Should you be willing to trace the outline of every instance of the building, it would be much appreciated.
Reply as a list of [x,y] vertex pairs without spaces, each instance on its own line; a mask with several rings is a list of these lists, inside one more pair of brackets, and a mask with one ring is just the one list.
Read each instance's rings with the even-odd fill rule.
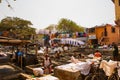
[[120,26],[120,0],[112,0],[115,6],[115,23]]
[[115,6],[115,18],[116,20],[120,19],[120,0],[112,0]]
[[106,25],[91,27],[93,28],[89,28],[87,32],[88,32],[88,43],[97,44],[112,44],[113,42],[118,43],[119,43],[120,39],[120,30],[118,26],[113,26],[109,24],[106,24]]
[[94,44],[110,44],[114,42],[116,43],[120,43],[120,0],[112,0],[113,4],[114,2],[115,8],[115,21],[116,25],[113,26],[109,24],[104,25],[100,26],[96,26],[88,29],[88,42]]

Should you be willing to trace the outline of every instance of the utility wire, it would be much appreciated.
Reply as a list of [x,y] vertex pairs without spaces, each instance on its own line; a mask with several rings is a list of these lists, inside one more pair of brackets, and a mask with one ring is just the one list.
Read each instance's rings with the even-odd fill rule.
[[5,0],[7,3],[9,8],[14,11],[13,7],[11,5],[8,1],[9,0]]

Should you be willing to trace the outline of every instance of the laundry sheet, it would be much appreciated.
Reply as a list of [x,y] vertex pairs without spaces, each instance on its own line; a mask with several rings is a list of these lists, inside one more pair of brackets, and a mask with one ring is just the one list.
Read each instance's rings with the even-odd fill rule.
[[57,66],[57,68],[68,71],[75,72],[80,71],[81,73],[82,74],[87,75],[89,73],[90,69],[91,68],[90,63],[86,62],[80,62],[76,63],[71,63],[59,66]]
[[117,66],[117,61],[109,60],[110,61],[102,60],[100,66],[100,68],[102,68],[107,76],[113,75],[111,74],[115,71],[114,70]]

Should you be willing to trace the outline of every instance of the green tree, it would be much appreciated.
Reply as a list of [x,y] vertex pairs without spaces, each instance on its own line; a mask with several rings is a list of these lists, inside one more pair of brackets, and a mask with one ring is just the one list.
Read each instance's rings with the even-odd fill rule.
[[55,27],[57,25],[52,24],[47,27],[45,29],[52,31]]
[[36,29],[31,27],[32,23],[30,21],[15,17],[7,17],[3,19],[2,19],[0,23],[0,31],[4,31],[15,32],[13,33],[20,37],[23,36],[24,36],[24,37],[28,35],[32,35],[36,33],[35,30]]
[[46,28],[45,29],[50,31],[51,32],[57,32],[56,27],[57,29],[57,25],[53,24],[50,25]]
[[74,22],[73,21],[68,19],[63,18],[59,21],[58,25],[57,30],[61,32],[83,32],[84,30],[84,28],[78,25]]

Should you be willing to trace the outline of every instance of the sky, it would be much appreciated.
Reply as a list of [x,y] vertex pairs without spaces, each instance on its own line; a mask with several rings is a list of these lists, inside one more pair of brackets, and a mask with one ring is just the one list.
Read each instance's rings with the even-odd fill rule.
[[[115,15],[115,11],[113,2],[110,0],[15,0],[17,1],[11,0],[2,0],[2,3],[0,3],[0,20],[1,20],[7,17],[7,16],[12,17],[18,17],[27,20],[31,21],[33,25],[31,26],[37,29],[43,29],[47,27],[52,24],[58,24],[59,20],[63,18],[69,19],[73,21],[77,24],[87,28],[93,27],[97,25],[109,24],[113,24],[114,26]],[[7,1],[9,2],[12,7],[12,9],[7,6],[8,5]]]

